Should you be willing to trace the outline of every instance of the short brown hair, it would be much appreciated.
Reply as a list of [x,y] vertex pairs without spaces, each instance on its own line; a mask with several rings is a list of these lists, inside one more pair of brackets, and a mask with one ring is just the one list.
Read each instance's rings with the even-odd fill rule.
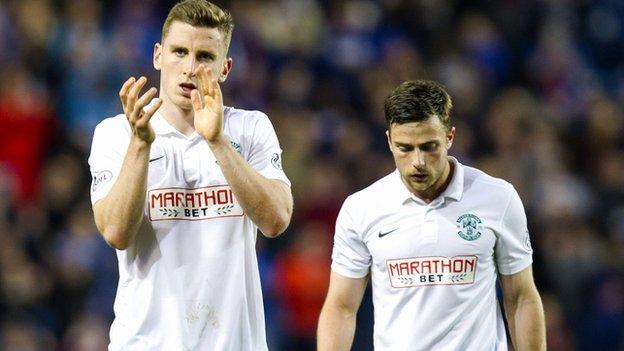
[[384,105],[385,118],[389,128],[393,124],[402,124],[412,122],[424,121],[434,116],[438,117],[447,130],[451,128],[450,115],[452,107],[452,102],[451,98],[442,85],[436,82],[428,80],[417,80],[413,81],[407,81],[401,84],[385,99]]
[[205,0],[183,0],[175,5],[169,12],[167,17],[163,25],[161,41],[163,41],[168,33],[171,25],[174,21],[178,21],[189,24],[196,27],[200,27],[217,28],[223,34],[226,52],[229,46],[234,26],[233,18],[229,12],[210,2]]

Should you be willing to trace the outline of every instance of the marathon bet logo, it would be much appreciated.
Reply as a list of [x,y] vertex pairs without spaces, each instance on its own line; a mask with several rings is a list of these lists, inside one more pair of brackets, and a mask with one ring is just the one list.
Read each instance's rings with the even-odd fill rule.
[[216,186],[192,189],[178,188],[153,189],[148,192],[148,199],[149,217],[151,221],[166,220],[200,220],[221,217],[243,216],[243,211],[233,194],[229,186],[225,185],[221,186]]
[[469,241],[476,240],[481,236],[482,222],[479,217],[472,214],[464,214],[457,219],[456,223],[459,230],[457,234],[462,238]]
[[397,288],[437,285],[452,285],[471,284],[474,282],[477,265],[477,257],[473,255],[469,256],[439,257],[434,256],[430,257],[419,257],[403,259],[390,260],[386,261],[388,272],[392,287]]

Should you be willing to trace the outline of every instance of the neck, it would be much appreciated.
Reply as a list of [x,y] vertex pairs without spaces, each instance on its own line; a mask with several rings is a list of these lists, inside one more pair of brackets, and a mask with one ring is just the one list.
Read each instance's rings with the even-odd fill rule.
[[194,124],[194,113],[192,108],[187,110],[183,109],[179,106],[163,98],[163,103],[160,109],[163,117],[168,123],[181,133],[187,136],[191,135],[195,131]]

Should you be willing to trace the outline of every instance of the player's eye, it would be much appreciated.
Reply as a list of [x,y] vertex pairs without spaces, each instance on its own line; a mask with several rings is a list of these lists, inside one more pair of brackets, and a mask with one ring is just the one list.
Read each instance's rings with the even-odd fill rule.
[[424,144],[420,147],[421,151],[427,152],[431,152],[436,151],[439,145],[440,144],[433,142],[428,143]]
[[181,48],[175,48],[173,51],[174,54],[179,57],[183,57],[188,52],[185,49]]
[[209,54],[199,54],[197,58],[200,61],[211,61],[213,60],[213,56]]

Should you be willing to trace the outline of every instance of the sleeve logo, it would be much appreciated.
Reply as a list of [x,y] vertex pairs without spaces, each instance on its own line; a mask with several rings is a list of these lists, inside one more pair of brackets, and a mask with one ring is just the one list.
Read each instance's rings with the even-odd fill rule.
[[532,252],[532,247],[531,243],[530,236],[528,229],[526,229],[525,232],[525,236],[524,245],[526,250]]
[[273,153],[271,156],[271,163],[276,169],[281,170],[283,169],[282,166],[281,158],[279,153]]
[[92,182],[91,191],[94,192],[98,189],[100,185],[108,183],[112,178],[112,172],[107,170],[106,170],[95,173],[92,177]]

